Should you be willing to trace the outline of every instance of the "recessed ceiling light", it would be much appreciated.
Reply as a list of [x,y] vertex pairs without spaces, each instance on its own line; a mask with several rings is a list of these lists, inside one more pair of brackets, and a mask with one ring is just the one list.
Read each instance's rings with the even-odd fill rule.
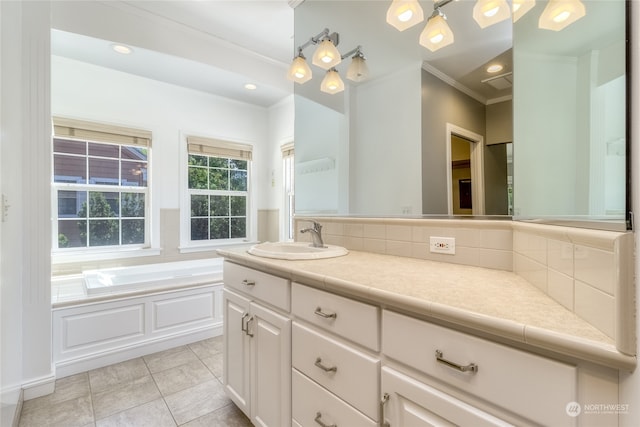
[[133,53],[133,49],[127,46],[119,44],[113,44],[111,47],[115,52],[126,55]]
[[254,84],[252,83],[248,83],[244,85],[244,88],[248,90],[256,90],[257,88],[258,87]]
[[498,64],[493,64],[488,67],[487,67],[486,71],[490,73],[495,73],[503,70],[504,67],[502,65]]

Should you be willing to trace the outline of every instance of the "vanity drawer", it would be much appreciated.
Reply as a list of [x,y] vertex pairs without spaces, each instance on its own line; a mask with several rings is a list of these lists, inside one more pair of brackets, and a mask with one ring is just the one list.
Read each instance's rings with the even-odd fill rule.
[[275,276],[229,262],[225,260],[223,272],[223,280],[225,286],[242,292],[250,296],[255,299],[260,300],[288,312],[290,311],[290,281],[286,279]]
[[[575,419],[567,416],[566,405],[577,400],[577,368],[573,366],[505,346],[396,313],[384,310],[382,324],[382,347],[385,355],[436,378],[465,392],[472,394],[538,423],[546,425],[574,425]],[[477,371],[462,372],[452,365],[437,360],[436,351],[441,352],[440,358],[460,366],[476,365]]]
[[327,425],[345,426],[352,427],[376,427],[378,424],[361,413],[293,368],[292,377],[292,424],[308,427],[321,425],[320,423]]
[[378,329],[379,309],[374,306],[349,299],[293,282],[292,287],[292,311],[294,315],[311,323],[375,351],[379,351],[379,338]]
[[326,335],[294,322],[292,333],[292,361],[294,367],[374,420],[378,418],[378,384],[379,360],[354,349]]

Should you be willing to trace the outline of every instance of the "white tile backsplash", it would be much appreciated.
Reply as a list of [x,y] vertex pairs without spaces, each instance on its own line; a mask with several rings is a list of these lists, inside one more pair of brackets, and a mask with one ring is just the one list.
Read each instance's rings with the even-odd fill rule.
[[580,245],[575,245],[575,278],[589,284],[594,287],[613,296],[614,294],[615,265],[613,252],[588,247]]
[[[616,289],[625,289],[633,284],[622,283],[629,275],[619,274],[622,268],[632,265],[632,252],[627,245],[620,245],[620,238],[630,239],[628,233],[623,233],[536,224],[513,221],[452,220],[328,217],[319,219],[322,225],[326,243],[344,246],[348,249],[511,271],[527,280],[559,303],[616,340],[615,324],[620,322],[620,307],[630,310],[628,301],[615,301],[622,297]],[[432,254],[429,249],[430,236],[456,237],[456,255]],[[631,337],[625,345],[635,348],[635,334],[626,334]]]
[[575,306],[574,310],[576,314],[591,324],[599,329],[610,337],[615,337],[615,298],[585,283],[575,280]]

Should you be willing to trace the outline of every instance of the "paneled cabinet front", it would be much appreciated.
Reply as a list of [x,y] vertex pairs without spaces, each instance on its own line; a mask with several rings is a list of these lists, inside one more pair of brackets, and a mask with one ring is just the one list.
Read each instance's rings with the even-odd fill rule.
[[[291,425],[291,321],[287,314],[268,307],[254,296],[227,289],[226,262],[225,267],[224,311],[224,386],[227,394],[234,402],[251,420],[254,425],[277,427]],[[261,285],[266,291],[269,275],[260,278]],[[281,283],[282,279],[274,277],[277,288]],[[243,267],[233,269],[235,277]],[[252,270],[246,269],[251,277],[255,277]]]

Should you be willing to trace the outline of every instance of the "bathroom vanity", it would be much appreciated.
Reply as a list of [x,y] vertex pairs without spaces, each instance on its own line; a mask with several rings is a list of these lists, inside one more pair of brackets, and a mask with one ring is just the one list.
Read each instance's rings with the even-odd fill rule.
[[308,261],[290,261],[255,257],[240,249],[218,251],[225,259],[224,273],[225,391],[256,425],[279,426],[365,426],[388,425],[548,425],[561,426],[618,425],[618,414],[625,409],[618,397],[618,372],[635,370],[636,357],[620,352],[611,338],[560,305],[519,276],[507,271],[354,251],[343,257]]

